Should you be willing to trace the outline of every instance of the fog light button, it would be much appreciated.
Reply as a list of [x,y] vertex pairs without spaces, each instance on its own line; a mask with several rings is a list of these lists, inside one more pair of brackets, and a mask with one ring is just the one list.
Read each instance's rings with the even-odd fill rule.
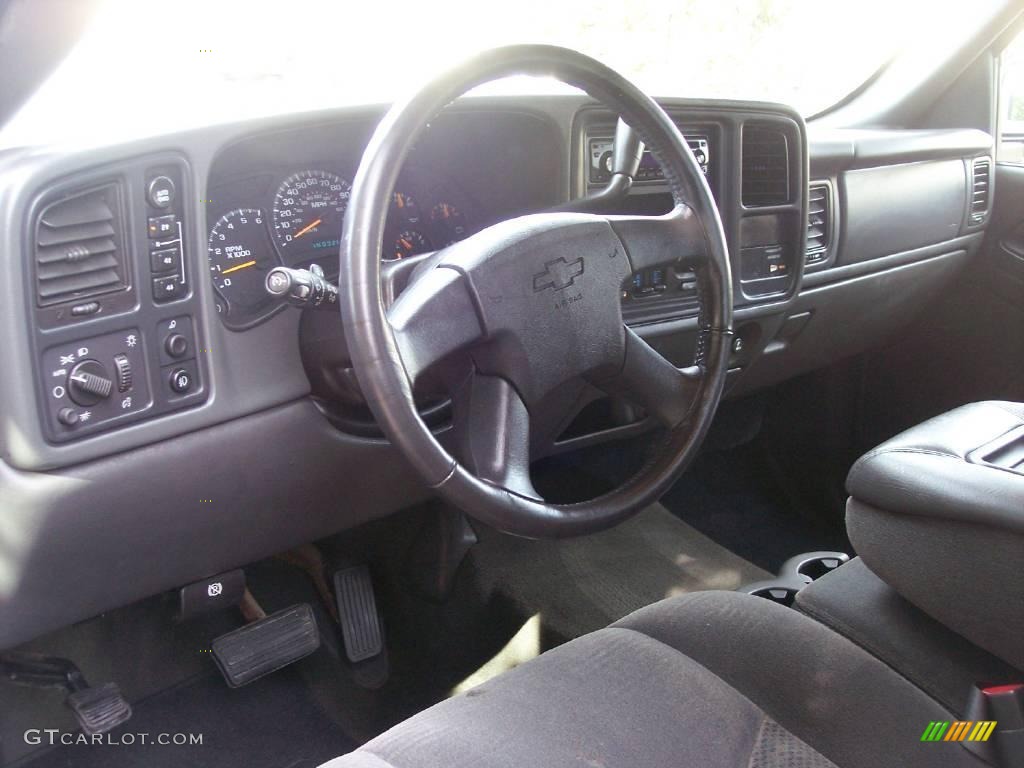
[[179,394],[184,394],[190,391],[193,385],[192,376],[189,371],[183,368],[178,368],[173,371],[170,378],[170,386],[173,391]]

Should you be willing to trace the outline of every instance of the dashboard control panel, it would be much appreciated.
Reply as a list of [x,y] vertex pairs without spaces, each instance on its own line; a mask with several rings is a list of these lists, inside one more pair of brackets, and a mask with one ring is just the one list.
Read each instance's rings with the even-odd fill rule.
[[[201,355],[198,298],[192,291],[186,247],[189,232],[187,166],[177,156],[169,155],[103,169],[45,191],[32,217],[36,236],[32,261],[37,273],[32,285],[36,296],[35,350],[39,398],[44,435],[52,443],[67,442],[203,402],[207,398]],[[57,327],[40,319],[39,306],[61,321]]]
[[683,263],[666,267],[651,268],[634,273],[621,295],[623,316],[627,322],[646,321],[693,314],[699,305],[698,281],[694,270]]
[[[613,138],[603,137],[588,137],[588,183],[593,184],[602,184],[609,181],[612,160]],[[645,147],[634,183],[653,182],[664,182],[664,173],[651,151]],[[705,176],[709,174],[710,156],[709,136],[685,134],[685,138],[698,164]]]
[[166,303],[181,298],[188,293],[188,285],[185,261],[183,257],[183,232],[177,186],[169,175],[159,174],[148,180],[146,199],[148,207],[147,228],[150,276],[153,300],[158,303]]

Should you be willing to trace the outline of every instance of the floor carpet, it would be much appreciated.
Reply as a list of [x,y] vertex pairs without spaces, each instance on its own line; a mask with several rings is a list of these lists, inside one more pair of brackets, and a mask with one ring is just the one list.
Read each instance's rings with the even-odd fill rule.
[[485,586],[510,598],[527,613],[538,613],[545,631],[553,633],[556,640],[572,638],[603,627],[637,609],[675,594],[712,589],[732,590],[744,584],[770,577],[768,573],[719,545],[660,506],[655,504],[623,523],[607,531],[575,539],[530,541],[488,532],[472,555],[478,578]]
[[815,550],[835,550],[853,552],[842,526],[826,527],[794,512],[796,505],[786,494],[757,445],[746,445],[734,450],[703,453],[662,499],[664,506],[677,517],[739,556],[775,574],[785,560],[795,555]]
[[[106,736],[113,743],[60,745],[35,758],[28,764],[33,768],[177,768],[184,765],[200,768],[225,768],[239,766],[250,768],[314,768],[323,762],[351,750],[356,746],[318,704],[307,685],[292,669],[280,671],[241,689],[229,690],[220,677],[206,676],[135,704],[132,720]],[[200,734],[202,744],[142,744],[139,734],[148,734],[151,740],[162,734]]]

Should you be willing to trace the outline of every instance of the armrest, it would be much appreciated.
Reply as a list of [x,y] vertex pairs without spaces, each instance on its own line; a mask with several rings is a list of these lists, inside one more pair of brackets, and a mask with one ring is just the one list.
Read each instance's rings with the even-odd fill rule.
[[1019,669],[1024,667],[1024,405],[1006,402],[983,402],[964,406],[917,426],[880,445],[856,462],[848,476],[847,530],[851,541],[866,565],[902,596],[953,631]]
[[881,509],[989,525],[1024,534],[1024,404],[991,401],[975,403],[958,408],[904,432],[866,454],[853,465],[847,480],[847,490],[853,498]]

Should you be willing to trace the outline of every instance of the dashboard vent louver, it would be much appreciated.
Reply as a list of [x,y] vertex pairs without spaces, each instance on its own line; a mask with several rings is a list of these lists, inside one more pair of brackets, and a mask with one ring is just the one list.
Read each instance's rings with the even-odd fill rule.
[[78,300],[124,288],[126,284],[120,220],[120,187],[113,183],[68,196],[47,206],[39,215],[36,226],[35,266],[38,304],[44,306],[70,300]]
[[789,158],[787,136],[779,129],[753,125],[743,127],[742,152],[742,203],[748,207],[758,207],[784,204],[789,201]]
[[983,221],[989,208],[991,180],[991,161],[988,157],[974,158],[972,177],[972,193],[970,213],[971,223],[978,223]]
[[831,201],[830,190],[827,185],[811,185],[809,189],[808,214],[806,246],[806,263],[811,264],[823,261],[827,255],[831,222]]

